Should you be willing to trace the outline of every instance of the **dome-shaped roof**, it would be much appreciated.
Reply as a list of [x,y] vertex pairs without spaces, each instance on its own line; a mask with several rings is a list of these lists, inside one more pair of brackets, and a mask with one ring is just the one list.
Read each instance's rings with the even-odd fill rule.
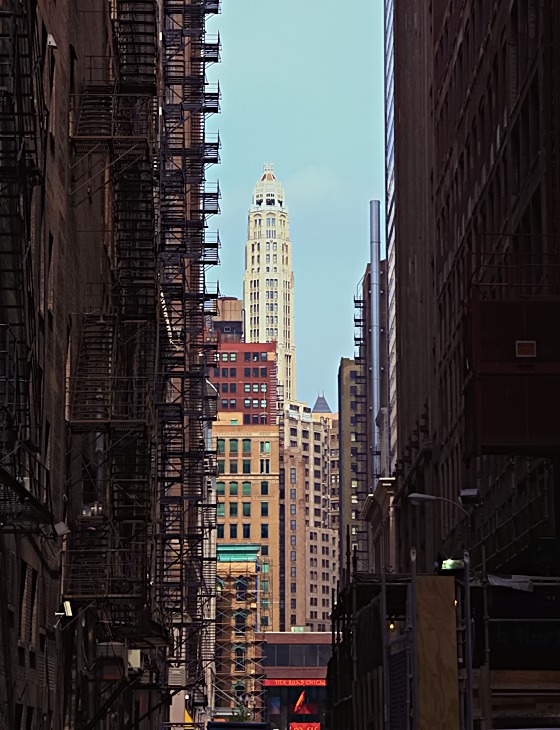
[[250,211],[253,212],[264,210],[273,210],[287,212],[287,208],[284,204],[284,191],[281,183],[276,177],[274,173],[274,165],[269,163],[263,166],[263,172],[261,177],[255,186]]

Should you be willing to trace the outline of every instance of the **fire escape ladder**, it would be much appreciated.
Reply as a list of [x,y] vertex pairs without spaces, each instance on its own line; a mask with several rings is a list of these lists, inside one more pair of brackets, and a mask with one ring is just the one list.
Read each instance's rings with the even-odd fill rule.
[[205,705],[206,670],[213,658],[210,610],[215,588],[215,565],[210,552],[210,532],[215,523],[215,506],[207,506],[208,487],[213,474],[213,459],[207,447],[206,421],[216,413],[212,394],[207,385],[208,368],[213,357],[206,339],[206,320],[215,308],[216,293],[206,290],[205,267],[217,261],[219,238],[205,235],[208,216],[219,212],[219,186],[205,186],[205,166],[219,161],[219,138],[205,137],[205,115],[219,110],[219,89],[206,83],[205,64],[219,60],[219,41],[205,36],[205,15],[218,11],[218,3],[205,0],[163,0],[161,37],[164,98],[161,120],[159,203],[158,296],[160,307],[158,330],[158,358],[156,412],[158,440],[156,454],[158,493],[158,564],[156,574],[156,598],[173,631],[174,647],[168,659],[168,686],[191,689],[192,705]]
[[31,251],[31,211],[35,188],[42,183],[42,153],[41,136],[43,131],[41,78],[36,73],[38,53],[36,29],[29,15],[2,11],[0,15],[0,322],[0,472],[0,528],[4,531],[39,531],[52,522],[48,473],[40,461],[40,438],[42,391],[37,369],[38,345],[34,328],[34,299]]

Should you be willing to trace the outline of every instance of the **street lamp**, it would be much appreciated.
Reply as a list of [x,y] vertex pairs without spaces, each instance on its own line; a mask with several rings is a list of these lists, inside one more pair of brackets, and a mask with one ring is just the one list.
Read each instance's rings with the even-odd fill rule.
[[[470,567],[471,563],[469,550],[464,550],[463,554],[464,564],[465,596],[465,656],[467,689],[466,696],[466,730],[473,730],[473,682],[471,604],[470,573]],[[407,496],[412,506],[421,506],[427,503],[436,502],[443,502],[450,503],[465,514],[468,519],[468,532],[470,528],[471,512],[458,502],[444,497],[421,493],[411,493]],[[475,504],[478,499],[478,490],[463,490],[471,503]],[[467,531],[467,545],[469,534]]]

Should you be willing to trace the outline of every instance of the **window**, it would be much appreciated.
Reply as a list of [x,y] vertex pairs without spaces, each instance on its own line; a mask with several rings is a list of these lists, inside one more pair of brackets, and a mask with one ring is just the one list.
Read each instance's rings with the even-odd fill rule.
[[244,398],[244,406],[245,408],[249,408],[251,406],[251,402],[250,399],[246,398],[245,400]]
[[234,378],[235,376],[236,378],[236,368],[230,368],[230,377]]
[[296,568],[295,566],[290,568],[290,577],[296,577]]
[[[246,613],[243,611],[238,611],[234,613],[235,633],[238,634],[244,634],[246,630]],[[246,600],[246,598],[241,598],[237,597],[237,600],[242,601]]]
[[246,578],[241,576],[235,581],[236,601],[245,601],[247,598],[248,582]]
[[251,460],[249,459],[243,459],[242,462],[242,473],[245,474],[250,474],[251,472]]
[[242,452],[245,454],[250,454],[251,452],[251,440],[249,439],[243,439],[242,444]]
[[235,409],[237,407],[236,404],[236,399],[230,399],[230,407],[231,409]]
[[237,525],[235,524],[230,524],[229,528],[230,538],[231,539],[237,539]]
[[232,474],[237,474],[238,472],[238,463],[237,459],[233,460],[229,460],[229,472]]
[[241,682],[236,682],[233,688],[235,697],[237,702],[241,703],[245,695],[245,685]]
[[296,537],[295,535],[291,535],[290,538],[290,542],[291,546],[296,546]]
[[296,498],[296,490],[295,488],[291,488],[290,491],[290,499],[295,500]]
[[217,459],[217,470],[218,474],[224,474],[225,472],[225,460],[223,459]]
[[238,482],[233,482],[233,481],[229,483],[229,492],[230,496],[237,496],[238,494]]
[[242,515],[245,517],[250,517],[251,515],[251,503],[249,502],[243,502],[242,505]]
[[295,562],[296,560],[296,553],[295,551],[291,551],[290,556],[290,560],[291,562]]
[[229,372],[228,368],[222,368],[222,377],[227,377],[229,376]]
[[295,504],[291,504],[290,507],[290,514],[292,515],[296,515],[296,506]]
[[290,520],[290,529],[293,531],[297,530],[296,529],[296,520]]
[[217,509],[216,513],[217,517],[225,517],[225,504],[223,503],[217,503]]
[[252,386],[252,391],[255,392],[259,393],[259,384],[257,383],[253,383]]
[[244,355],[244,361],[249,362],[251,361],[251,353],[249,352],[245,352]]
[[266,539],[268,539],[269,535],[269,528],[268,524],[261,524],[261,538]]
[[268,441],[261,441],[260,444],[260,452],[263,453],[269,454],[270,452],[270,442]]
[[249,482],[243,482],[242,485],[242,496],[251,496],[251,483]]
[[251,392],[251,384],[249,383],[244,383],[244,392]]
[[237,517],[238,515],[238,503],[236,502],[230,502],[229,505],[229,516],[232,517]]
[[222,393],[227,393],[228,391],[228,383],[222,383],[221,385],[221,389]]
[[224,537],[224,525],[222,524],[218,524],[217,527],[217,538],[219,539],[223,539]]
[[249,378],[251,377],[251,368],[244,368],[244,377]]
[[267,368],[265,367],[261,367],[260,370],[260,376],[264,378],[268,377],[267,376]]
[[234,671],[239,672],[243,672],[245,669],[245,663],[246,665],[245,658],[246,656],[244,648],[236,647],[234,655]]
[[266,393],[267,391],[267,384],[265,383],[261,383],[260,389],[261,387],[261,392]]
[[226,399],[222,399],[221,401],[221,405],[222,409],[227,409],[228,407],[228,400]]
[[225,495],[225,482],[216,482],[216,492],[217,496],[221,496]]
[[267,502],[261,502],[261,516],[264,517],[268,517],[269,515],[269,503]]
[[225,439],[217,439],[217,453],[220,454],[225,454]]
[[295,482],[296,484],[296,469],[295,467],[291,467],[290,470],[290,483],[294,484]]
[[260,491],[262,496],[267,496],[269,493],[269,485],[268,481],[261,481],[261,489]]
[[297,591],[297,585],[295,582],[291,582],[290,585],[290,592],[292,593],[296,593]]
[[297,606],[297,600],[292,598],[291,600],[290,598],[290,605],[291,609],[295,610]]
[[229,446],[230,454],[237,454],[238,452],[238,439],[230,439],[229,442]]
[[244,539],[249,539],[251,535],[251,525],[246,523],[245,522],[242,526],[242,535]]
[[269,474],[270,472],[270,461],[267,459],[261,459],[260,462],[260,473],[263,474]]
[[268,556],[269,552],[269,549],[267,545],[262,545],[261,548],[261,555],[264,556]]

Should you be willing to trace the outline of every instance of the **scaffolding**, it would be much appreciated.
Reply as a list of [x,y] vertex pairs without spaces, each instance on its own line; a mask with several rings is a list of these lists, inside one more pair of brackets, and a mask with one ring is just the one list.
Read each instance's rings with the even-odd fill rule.
[[0,14],[0,323],[0,530],[16,532],[40,532],[52,525],[49,471],[41,461],[42,388],[41,379],[37,376],[42,354],[35,331],[35,312],[37,300],[32,265],[32,248],[35,243],[32,236],[31,215],[36,193],[42,184],[43,154],[42,80],[38,71],[38,38],[33,15],[23,0],[12,3],[13,11],[3,9]]
[[253,721],[262,721],[265,709],[264,696],[265,692],[264,683],[263,647],[265,640],[264,630],[268,625],[271,606],[271,594],[269,587],[271,578],[270,565],[266,559],[258,558],[253,562],[243,562],[221,563],[218,572],[218,594],[216,608],[216,706],[228,708],[234,713],[246,710],[251,713]]

